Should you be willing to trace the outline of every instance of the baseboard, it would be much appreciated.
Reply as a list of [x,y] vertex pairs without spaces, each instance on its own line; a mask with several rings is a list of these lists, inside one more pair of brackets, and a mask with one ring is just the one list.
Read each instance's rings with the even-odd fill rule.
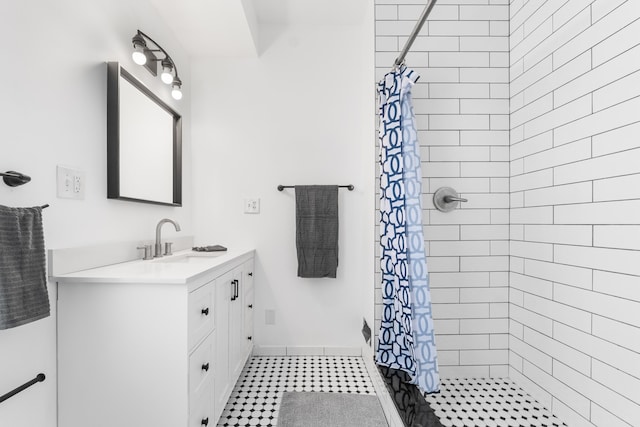
[[304,346],[254,346],[253,353],[254,356],[333,356],[360,357],[362,354],[362,349],[359,347],[340,347]]

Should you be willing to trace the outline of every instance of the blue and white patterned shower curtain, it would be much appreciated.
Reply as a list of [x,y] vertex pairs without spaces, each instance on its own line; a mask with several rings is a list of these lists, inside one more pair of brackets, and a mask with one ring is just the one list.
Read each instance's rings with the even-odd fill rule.
[[422,213],[420,200],[422,179],[420,163],[420,155],[411,97],[411,88],[420,76],[403,65],[387,74],[378,84],[380,124],[379,130],[380,152],[380,179],[381,195],[380,206],[381,260],[383,309],[376,360],[378,364],[405,371],[416,385],[425,393],[439,391],[439,378],[431,308],[431,304],[422,223]]

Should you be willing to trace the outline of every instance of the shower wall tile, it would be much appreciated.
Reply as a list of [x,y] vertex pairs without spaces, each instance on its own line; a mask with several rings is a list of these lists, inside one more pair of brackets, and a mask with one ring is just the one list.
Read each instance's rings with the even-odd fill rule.
[[640,308],[640,197],[640,142],[637,137],[640,126],[640,9],[638,1],[573,0],[553,2],[511,1],[511,138],[510,328],[510,376],[529,393],[550,405],[550,409],[570,425],[627,426],[640,424]]
[[[422,147],[424,228],[433,305],[437,347],[444,352],[440,360],[442,377],[487,376],[491,374],[507,374],[508,355],[509,183],[509,97],[509,0],[439,0],[406,59],[406,64],[422,76],[413,89],[414,111],[417,116],[419,141]],[[425,5],[424,0],[376,0],[376,75],[379,79],[389,70]],[[452,187],[469,201],[450,213],[437,212],[432,202],[433,193],[443,186]]]
[[591,181],[587,181],[574,184],[551,186],[543,188],[524,191],[524,205],[526,207],[571,204],[586,202],[591,202],[593,198],[593,185]]

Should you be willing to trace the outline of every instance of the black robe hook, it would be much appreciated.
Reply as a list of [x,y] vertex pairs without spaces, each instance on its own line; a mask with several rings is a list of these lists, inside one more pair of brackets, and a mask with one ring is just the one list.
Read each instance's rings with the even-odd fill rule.
[[3,178],[4,183],[9,186],[14,187],[22,185],[28,183],[31,179],[30,177],[21,173],[14,171],[8,171],[0,174]]

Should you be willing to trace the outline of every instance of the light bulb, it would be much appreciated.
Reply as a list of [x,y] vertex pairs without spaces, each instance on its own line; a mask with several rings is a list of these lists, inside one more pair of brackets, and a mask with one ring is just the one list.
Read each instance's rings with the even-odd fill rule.
[[171,94],[174,99],[178,100],[182,99],[183,95],[181,91],[181,87],[182,83],[180,79],[176,76],[173,81],[172,90]]
[[132,58],[135,63],[139,65],[143,65],[145,64],[147,59],[146,56],[143,51],[143,48],[139,48],[137,47],[135,51],[132,54]]
[[134,51],[132,54],[132,58],[136,64],[140,65],[144,65],[146,63],[147,59],[145,52],[146,47],[146,43],[143,37],[139,31],[137,34],[133,36],[132,41]]
[[163,70],[161,74],[161,80],[166,84],[171,84],[173,81],[174,77],[172,73],[172,69],[168,67],[163,67]]

